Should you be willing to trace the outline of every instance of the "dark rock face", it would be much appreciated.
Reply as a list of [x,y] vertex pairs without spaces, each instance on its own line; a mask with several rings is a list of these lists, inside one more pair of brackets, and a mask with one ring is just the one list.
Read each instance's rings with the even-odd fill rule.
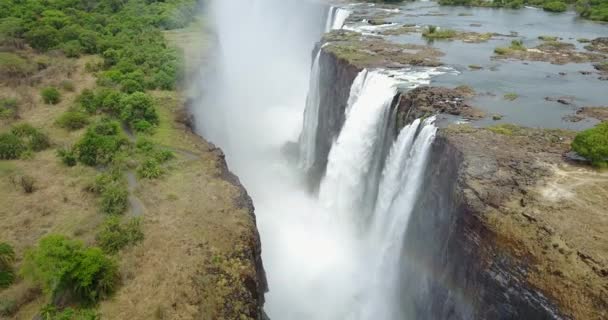
[[351,85],[357,75],[362,70],[321,49],[319,64],[320,70],[320,86],[321,90],[320,94],[319,117],[316,140],[316,157],[315,164],[309,173],[311,189],[316,189],[320,181],[321,177],[325,174],[327,159],[332,143],[336,139],[345,120],[345,113]]
[[562,319],[556,307],[547,298],[530,286],[526,280],[527,262],[516,259],[497,247],[495,234],[483,222],[478,204],[469,202],[470,197],[465,193],[472,191],[465,184],[462,173],[465,167],[472,167],[480,175],[494,174],[491,163],[468,163],[459,150],[440,134],[434,143],[421,194],[409,224],[403,259],[403,288],[404,312],[414,319]]
[[483,117],[482,113],[466,103],[466,98],[475,94],[469,87],[460,87],[453,89],[441,87],[427,87],[419,87],[400,94],[398,107],[397,126],[400,128],[417,118],[423,117],[427,115],[441,113],[460,116],[469,119],[477,119]]

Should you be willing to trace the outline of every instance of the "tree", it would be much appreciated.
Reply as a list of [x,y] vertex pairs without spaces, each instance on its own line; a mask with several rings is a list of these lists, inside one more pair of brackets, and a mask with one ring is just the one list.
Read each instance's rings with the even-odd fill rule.
[[86,247],[79,241],[69,239],[61,235],[50,235],[41,239],[37,247],[26,252],[22,270],[23,276],[40,285],[51,298],[62,297],[70,297],[76,302],[95,303],[111,294],[117,285],[118,277],[118,271],[116,263],[110,258],[104,255],[101,249],[94,247]]

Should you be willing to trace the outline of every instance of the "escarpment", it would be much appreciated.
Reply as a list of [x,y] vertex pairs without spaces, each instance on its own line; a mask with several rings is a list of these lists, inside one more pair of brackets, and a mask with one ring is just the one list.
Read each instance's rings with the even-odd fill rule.
[[[597,194],[607,194],[608,176],[578,169],[563,159],[574,133],[561,130],[531,129],[509,125],[500,125],[488,128],[477,128],[467,125],[447,125],[455,116],[460,119],[480,119],[484,114],[470,105],[469,98],[475,93],[466,86],[450,89],[432,85],[400,90],[392,104],[395,138],[399,129],[416,119],[438,114],[442,124],[434,144],[415,209],[407,227],[405,246],[402,256],[401,297],[403,314],[418,319],[600,319],[608,316],[607,244],[599,242],[607,225],[601,220],[604,202],[594,199],[591,190]],[[321,47],[323,93],[319,111],[318,151],[315,165],[317,179],[323,176],[329,150],[344,121],[350,86],[358,72],[365,68],[404,69],[440,65],[437,61],[412,60],[408,63],[388,63],[376,52],[351,46],[351,41],[336,36],[334,32],[324,39],[329,42]],[[397,52],[387,49],[382,52]]]

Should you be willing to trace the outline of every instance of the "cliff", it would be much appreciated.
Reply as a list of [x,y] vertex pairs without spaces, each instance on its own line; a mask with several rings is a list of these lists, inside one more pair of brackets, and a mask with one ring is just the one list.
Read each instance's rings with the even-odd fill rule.
[[[573,133],[559,130],[531,129],[508,125],[483,128],[461,125],[441,128],[433,147],[421,194],[407,229],[407,237],[402,258],[402,305],[404,314],[419,319],[600,319],[608,317],[608,242],[605,235],[608,228],[605,209],[608,205],[608,175],[564,161],[563,156],[568,150]],[[319,119],[321,127],[318,139],[323,139],[316,164],[324,170],[328,149],[344,121],[344,109],[351,80],[363,68],[422,65],[435,66],[438,61],[412,59],[410,64],[402,57],[394,61],[395,51],[412,55],[412,50],[377,49],[377,40],[366,41],[358,36],[344,31],[334,32],[324,38],[328,43],[321,50],[327,79],[336,85],[322,85],[325,91]],[[401,127],[413,119],[431,114],[451,115],[472,119],[484,116],[466,102],[473,93],[466,87],[453,88],[421,87],[399,93],[393,106],[398,111],[395,119],[397,127]]]

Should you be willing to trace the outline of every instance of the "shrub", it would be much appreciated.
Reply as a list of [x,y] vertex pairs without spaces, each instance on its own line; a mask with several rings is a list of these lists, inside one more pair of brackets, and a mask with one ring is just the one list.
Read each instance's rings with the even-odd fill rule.
[[519,97],[517,93],[508,93],[504,94],[504,99],[509,101],[513,101],[517,99]]
[[144,89],[140,83],[134,80],[130,79],[126,79],[121,82],[121,90],[126,93],[130,94],[132,93],[144,91]]
[[505,55],[509,53],[509,49],[504,47],[498,47],[494,49],[494,52],[499,55]]
[[159,119],[155,109],[152,97],[142,92],[138,92],[125,96],[121,100],[121,119],[131,126],[138,120],[144,120],[153,125],[158,124]]
[[13,283],[14,279],[13,263],[15,259],[15,254],[13,249],[11,245],[4,242],[0,242],[0,288],[4,288],[9,286]]
[[95,100],[95,95],[93,91],[89,89],[86,89],[81,92],[81,94],[77,97],[76,101],[83,107],[83,109],[90,113],[94,113],[97,109],[97,106]]
[[26,176],[21,176],[19,181],[22,188],[25,193],[30,194],[28,193],[33,193],[35,190],[35,180],[33,177],[25,175]]
[[63,43],[61,46],[61,49],[67,57],[72,58],[77,58],[81,55],[83,50],[81,46],[79,41],[75,40],[74,40]]
[[590,160],[594,166],[603,167],[608,166],[608,122],[599,123],[596,127],[578,133],[572,143],[572,149],[580,155]]
[[74,147],[76,153],[79,161],[86,165],[92,166],[100,164],[106,164],[111,162],[115,154],[124,146],[128,144],[127,140],[121,133],[120,125],[115,121],[105,119],[88,128],[85,134]]
[[22,153],[26,151],[27,148],[25,144],[19,137],[12,133],[5,133],[0,135],[0,159],[8,160],[11,159],[16,159],[20,157]]
[[9,118],[15,115],[17,111],[17,108],[18,104],[16,99],[12,98],[0,98],[0,119],[3,118]]
[[26,38],[31,46],[35,49],[41,51],[46,51],[56,46],[59,42],[59,32],[54,28],[47,25],[43,25],[41,26],[37,26],[30,31],[26,34]]
[[103,213],[112,215],[121,214],[125,212],[128,206],[128,197],[129,193],[126,187],[123,183],[117,182],[112,182],[103,186],[103,190],[101,193],[101,210]]
[[61,98],[60,92],[54,87],[46,87],[41,91],[41,95],[44,102],[44,103],[49,104],[54,104],[52,105],[59,103]]
[[0,76],[6,78],[22,78],[31,75],[37,69],[36,65],[25,59],[15,54],[6,52],[0,52]]
[[542,35],[538,37],[540,40],[545,41],[557,41],[558,39],[558,37],[554,36],[550,36]]
[[97,234],[96,239],[100,247],[107,253],[116,253],[126,246],[131,245],[143,240],[144,236],[141,225],[141,219],[137,218],[133,218],[124,224],[121,224],[119,217],[115,216],[106,219],[101,231]]
[[447,29],[439,29],[438,27],[430,25],[424,32],[423,30],[422,36],[429,39],[447,39],[455,37],[457,33],[455,30]]
[[30,151],[42,151],[50,146],[50,141],[47,135],[30,125],[31,124],[23,123],[12,127],[12,133],[19,137],[24,139]]
[[57,155],[60,159],[63,164],[70,167],[75,166],[77,163],[77,158],[73,150],[71,149],[66,148],[62,148],[57,150]]
[[74,111],[68,111],[63,114],[57,119],[56,124],[62,128],[69,130],[77,130],[85,127],[89,122],[88,118],[85,113]]
[[153,179],[160,177],[164,172],[162,168],[160,167],[159,162],[155,159],[147,159],[137,168],[137,172],[138,176],[142,178]]
[[550,1],[552,2],[548,2],[543,5],[543,10],[553,12],[563,12],[567,10],[567,6],[566,3],[559,1]]
[[40,285],[52,299],[59,297],[73,297],[77,302],[94,303],[106,297],[114,291],[118,281],[118,271],[116,263],[111,259],[104,255],[101,249],[94,247],[86,247],[79,241],[69,239],[61,235],[50,235],[41,239],[37,247],[26,251],[22,269],[23,276]]
[[512,40],[511,44],[509,48],[513,50],[526,50],[526,48],[521,40]]

